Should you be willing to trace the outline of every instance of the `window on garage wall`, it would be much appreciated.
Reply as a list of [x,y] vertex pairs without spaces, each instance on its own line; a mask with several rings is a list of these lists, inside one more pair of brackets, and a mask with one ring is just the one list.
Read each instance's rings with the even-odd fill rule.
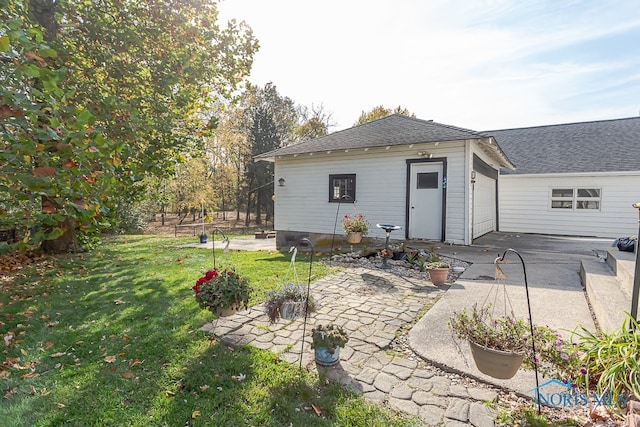
[[334,174],[329,176],[329,202],[341,202],[343,203],[348,202],[353,203],[356,199],[356,174]]
[[563,210],[599,210],[601,201],[601,189],[593,188],[551,188],[551,194],[550,201],[552,209]]

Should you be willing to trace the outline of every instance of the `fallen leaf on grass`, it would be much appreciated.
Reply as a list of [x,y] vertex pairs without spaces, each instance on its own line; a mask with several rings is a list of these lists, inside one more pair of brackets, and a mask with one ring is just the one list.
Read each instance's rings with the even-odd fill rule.
[[11,373],[7,370],[0,370],[0,379],[4,379],[9,378],[10,374]]
[[141,362],[139,359],[135,359],[135,360],[130,361],[129,364],[130,368],[131,367],[135,366],[142,363]]
[[191,415],[191,418],[194,419],[199,416],[200,416],[200,411],[198,410],[194,410]]
[[133,378],[136,375],[133,372],[129,371],[122,373],[122,376],[127,379]]
[[316,414],[317,416],[321,416],[322,412],[322,410],[317,405],[313,404],[311,404],[311,406]]
[[105,362],[108,363],[114,363],[116,359],[116,356],[106,356],[104,359]]
[[17,392],[17,388],[14,387],[7,390],[3,397],[6,399],[10,397],[16,393]]
[[115,302],[114,303],[117,305],[125,304],[126,303],[122,300],[118,299],[113,301]]
[[19,377],[22,379],[28,379],[33,378],[39,376],[39,374],[34,372],[26,374],[25,374]]
[[62,409],[66,407],[66,405],[62,403],[58,403],[57,406],[60,409]]
[[64,352],[58,352],[56,353],[55,353],[49,356],[53,358],[61,357],[67,354]]
[[200,390],[204,392],[205,391],[209,389],[211,387],[209,386],[205,384],[206,385],[201,386],[200,389]]
[[52,347],[53,345],[54,347],[54,343],[52,342],[46,342],[45,345],[45,349],[48,349]]
[[165,392],[165,396],[168,398],[175,396],[175,393],[172,391],[168,390],[166,391]]

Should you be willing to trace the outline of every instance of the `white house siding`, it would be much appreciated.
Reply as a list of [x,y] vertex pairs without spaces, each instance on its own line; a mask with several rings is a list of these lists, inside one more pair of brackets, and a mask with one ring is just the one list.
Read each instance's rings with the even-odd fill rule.
[[465,169],[463,142],[443,142],[436,147],[432,144],[420,144],[383,148],[363,149],[325,153],[301,154],[296,157],[288,156],[275,159],[275,181],[285,177],[285,187],[275,186],[275,229],[279,231],[291,231],[329,234],[333,233],[338,203],[328,203],[329,174],[356,174],[356,204],[342,202],[338,215],[336,234],[342,234],[340,223],[343,214],[364,213],[371,224],[369,236],[383,238],[385,232],[376,228],[375,223],[389,223],[402,226],[404,230],[392,232],[392,238],[401,239],[405,237],[407,159],[420,159],[416,152],[428,150],[434,158],[447,157],[446,237],[448,241],[464,243]]
[[[614,238],[638,234],[638,212],[631,205],[640,200],[640,172],[591,173],[530,175],[501,175],[500,180],[499,198],[500,206],[499,231],[581,236],[608,237]],[[600,210],[579,210],[565,211],[550,208],[550,188],[601,188],[601,201]]]

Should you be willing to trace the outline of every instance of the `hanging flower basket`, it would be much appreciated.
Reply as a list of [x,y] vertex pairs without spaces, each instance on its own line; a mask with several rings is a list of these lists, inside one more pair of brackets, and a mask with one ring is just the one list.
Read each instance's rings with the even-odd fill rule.
[[347,242],[350,244],[358,244],[362,241],[363,233],[361,232],[349,232],[347,235]]
[[524,353],[517,353],[509,351],[503,351],[481,346],[469,340],[471,352],[477,368],[483,373],[497,379],[509,379],[513,377],[519,369],[523,362],[524,358]]
[[280,308],[280,317],[285,320],[292,320],[302,316],[305,314],[306,299],[301,301],[287,301],[283,302]]
[[270,292],[265,297],[264,309],[269,319],[270,323],[277,323],[280,318],[287,320],[292,320],[305,315],[305,309],[307,313],[315,311],[316,307],[312,294],[307,301],[306,291],[299,285],[292,283],[288,283],[278,289]]

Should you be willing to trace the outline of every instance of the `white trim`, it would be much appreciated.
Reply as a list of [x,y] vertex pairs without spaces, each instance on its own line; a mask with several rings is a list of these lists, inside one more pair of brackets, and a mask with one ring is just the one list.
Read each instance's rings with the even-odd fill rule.
[[536,174],[506,174],[500,173],[501,179],[510,178],[555,178],[582,177],[587,176],[591,177],[606,176],[640,176],[640,171],[610,171],[608,172],[584,172],[562,173]]

